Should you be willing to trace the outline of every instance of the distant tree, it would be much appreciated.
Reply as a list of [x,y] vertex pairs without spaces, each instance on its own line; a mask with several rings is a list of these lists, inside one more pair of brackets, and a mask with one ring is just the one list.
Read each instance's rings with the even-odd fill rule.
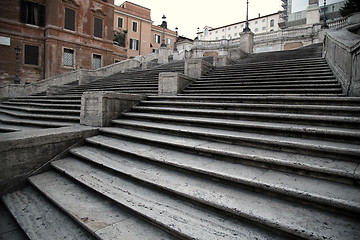
[[344,17],[349,15],[355,12],[360,12],[360,1],[358,0],[347,0],[345,3],[345,4],[340,10],[341,15]]

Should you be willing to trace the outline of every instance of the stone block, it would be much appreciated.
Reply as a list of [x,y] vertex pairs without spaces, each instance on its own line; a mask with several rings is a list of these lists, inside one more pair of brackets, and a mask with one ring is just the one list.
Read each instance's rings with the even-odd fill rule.
[[95,127],[102,127],[109,126],[112,120],[119,116],[123,112],[130,109],[133,106],[145,98],[145,96],[141,95],[129,94],[110,91],[98,91],[94,92],[87,92],[83,93],[81,102],[81,106],[80,123],[83,125]]
[[175,95],[181,92],[182,89],[193,81],[193,79],[188,77],[185,75],[180,73],[172,72],[164,72],[159,74],[159,82],[158,89],[159,95]]
[[190,77],[191,78],[199,78],[203,75],[207,73],[213,69],[213,65],[207,62],[202,59],[189,59],[185,60],[185,69],[184,71],[186,76]]
[[318,5],[314,4],[313,5],[309,5],[307,9],[306,10],[306,24],[308,25],[319,24],[320,22],[320,7]]

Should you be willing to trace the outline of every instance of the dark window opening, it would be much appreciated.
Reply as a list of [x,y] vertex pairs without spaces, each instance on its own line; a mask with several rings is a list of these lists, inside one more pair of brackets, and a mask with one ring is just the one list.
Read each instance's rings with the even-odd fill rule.
[[94,21],[94,36],[100,38],[102,38],[102,32],[103,24],[103,20],[98,18],[95,18]]
[[36,65],[38,65],[39,61],[38,62],[39,52],[39,48],[40,47],[36,46],[25,45],[25,64]]
[[65,29],[66,29],[70,30],[75,31],[75,12],[76,14],[75,10],[69,8],[65,8],[65,27],[64,25]]
[[21,22],[28,24],[40,26],[44,27],[45,23],[45,6],[33,2],[22,0],[21,1]]

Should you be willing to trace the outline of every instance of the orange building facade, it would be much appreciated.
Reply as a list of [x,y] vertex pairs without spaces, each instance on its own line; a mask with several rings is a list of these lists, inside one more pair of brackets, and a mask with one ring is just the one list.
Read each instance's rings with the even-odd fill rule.
[[[127,49],[127,54],[128,58],[140,55],[146,55],[155,52],[161,46],[163,35],[163,27],[152,25],[151,14],[151,10],[127,1],[119,6],[115,6],[114,15],[114,31],[123,34],[125,41],[122,42],[123,46]],[[177,33],[171,30],[165,28],[165,42],[168,48],[174,49]]]
[[14,82],[16,71],[16,55],[14,49],[19,46],[20,50],[18,57],[18,75],[22,84],[33,82],[79,69],[96,69],[127,58],[126,49],[113,44],[114,12],[114,0],[21,0],[17,1],[9,0],[2,0],[0,7],[1,14],[0,21],[0,72],[0,84],[10,83]]

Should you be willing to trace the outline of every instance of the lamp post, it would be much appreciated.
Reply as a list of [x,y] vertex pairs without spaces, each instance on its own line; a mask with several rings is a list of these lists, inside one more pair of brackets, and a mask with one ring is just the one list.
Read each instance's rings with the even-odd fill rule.
[[162,18],[163,20],[162,24],[163,28],[163,35],[161,47],[165,47],[165,48],[167,47],[165,41],[165,28],[167,27],[167,23],[166,20],[165,22],[166,18],[164,14]]
[[326,20],[326,0],[324,0],[324,14],[323,25],[320,27],[323,29],[328,29],[329,28],[326,22],[327,18]]
[[249,28],[248,13],[248,7],[249,1],[247,0],[247,5],[246,16],[246,20],[245,29],[244,27],[243,32],[249,32],[252,30]]
[[19,58],[18,56],[21,51],[21,47],[20,49],[19,46],[16,46],[16,48],[14,48],[16,55],[16,70],[15,75],[14,84],[20,84],[20,81],[18,73],[19,71]]
[[176,34],[175,45],[174,43],[175,47],[174,45],[174,51],[178,51],[177,47],[178,35],[178,27],[175,28]]

